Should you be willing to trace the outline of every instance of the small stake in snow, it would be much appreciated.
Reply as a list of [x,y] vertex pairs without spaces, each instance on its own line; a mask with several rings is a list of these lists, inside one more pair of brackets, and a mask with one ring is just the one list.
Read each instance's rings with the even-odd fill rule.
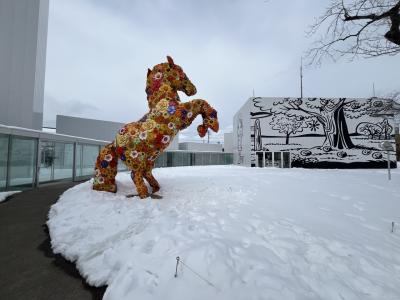
[[180,259],[179,255],[177,258],[176,256],[176,261],[177,261],[176,266],[175,279],[178,275],[177,270],[178,272],[178,267]]
[[391,175],[390,158],[390,151],[394,151],[394,147],[392,145],[389,141],[383,141],[385,142],[381,142],[380,145],[381,149],[385,150],[387,153],[387,157],[388,175],[388,180],[391,180]]
[[396,222],[392,221],[392,226],[391,233],[394,233],[394,229],[395,223]]

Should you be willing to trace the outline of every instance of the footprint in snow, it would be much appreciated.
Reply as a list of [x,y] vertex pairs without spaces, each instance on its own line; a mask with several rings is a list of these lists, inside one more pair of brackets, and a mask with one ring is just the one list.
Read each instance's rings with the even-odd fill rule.
[[345,216],[357,219],[364,222],[366,219],[364,217],[357,215],[356,215],[349,213],[344,213]]
[[363,206],[359,205],[359,203],[355,203],[357,204],[353,204],[353,207],[360,211],[364,211],[365,210]]

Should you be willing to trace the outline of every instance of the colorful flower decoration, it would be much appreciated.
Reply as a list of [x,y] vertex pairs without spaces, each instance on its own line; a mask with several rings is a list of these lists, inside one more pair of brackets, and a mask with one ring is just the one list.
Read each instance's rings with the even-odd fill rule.
[[117,188],[115,181],[118,158],[131,170],[131,176],[140,197],[144,198],[148,196],[148,190],[143,180],[144,179],[150,184],[153,193],[157,192],[160,188],[159,184],[152,174],[155,160],[168,146],[178,131],[187,128],[199,113],[203,118],[203,123],[197,129],[199,134],[202,138],[209,128],[216,132],[219,128],[217,113],[205,100],[197,99],[181,104],[177,91],[181,91],[190,97],[196,93],[196,89],[181,68],[173,62],[172,58],[167,56],[168,62],[156,65],[152,70],[148,70],[147,76],[146,89],[149,112],[138,121],[127,124],[117,132],[115,141],[107,145],[101,150],[96,162],[96,171],[92,189],[103,191],[116,192]]

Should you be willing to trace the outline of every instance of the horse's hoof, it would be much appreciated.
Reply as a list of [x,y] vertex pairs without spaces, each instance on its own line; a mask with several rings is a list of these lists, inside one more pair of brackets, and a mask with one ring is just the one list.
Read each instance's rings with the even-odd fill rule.
[[206,135],[207,131],[207,127],[203,125],[199,125],[197,128],[198,133],[201,138],[202,138]]

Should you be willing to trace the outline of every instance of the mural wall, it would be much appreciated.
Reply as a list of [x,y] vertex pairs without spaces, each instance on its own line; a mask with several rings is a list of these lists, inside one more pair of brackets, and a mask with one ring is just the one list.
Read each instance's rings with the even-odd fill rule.
[[[251,98],[249,113],[250,122],[251,152],[251,165],[255,164],[255,152],[260,151],[290,151],[292,167],[321,168],[383,168],[387,166],[386,153],[380,149],[379,144],[383,141],[388,140],[394,144],[394,133],[392,121],[388,116],[391,109],[391,102],[383,99],[374,98],[364,99],[342,98]],[[391,157],[392,167],[396,167],[394,151]],[[238,129],[238,134],[242,131]]]

